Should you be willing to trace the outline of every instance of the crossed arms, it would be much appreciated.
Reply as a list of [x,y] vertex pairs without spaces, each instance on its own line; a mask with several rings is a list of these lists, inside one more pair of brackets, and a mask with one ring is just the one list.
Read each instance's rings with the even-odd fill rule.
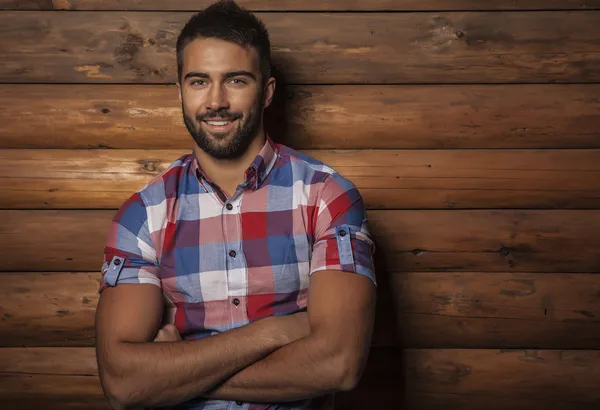
[[153,285],[121,285],[103,290],[97,309],[96,322],[97,357],[101,381],[106,395],[114,409],[126,409],[136,407],[157,407],[177,404],[198,396],[215,399],[254,402],[275,402],[292,401],[319,396],[338,391],[348,391],[355,387],[361,377],[370,346],[375,308],[375,287],[369,278],[356,274],[338,271],[318,271],[311,275],[308,294],[308,313],[299,313],[288,316],[268,317],[239,328],[199,340],[153,343],[161,324],[163,305],[161,290]]

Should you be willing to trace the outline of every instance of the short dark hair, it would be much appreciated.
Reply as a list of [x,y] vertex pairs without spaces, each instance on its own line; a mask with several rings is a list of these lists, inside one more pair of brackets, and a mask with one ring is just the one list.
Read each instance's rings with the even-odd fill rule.
[[245,48],[252,47],[256,50],[259,58],[259,67],[264,85],[271,74],[271,64],[270,41],[266,27],[254,14],[239,6],[232,0],[220,0],[201,11],[191,17],[182,30],[177,40],[176,46],[178,73],[178,78],[181,82],[183,66],[183,51],[190,42],[198,38],[215,38],[235,43]]

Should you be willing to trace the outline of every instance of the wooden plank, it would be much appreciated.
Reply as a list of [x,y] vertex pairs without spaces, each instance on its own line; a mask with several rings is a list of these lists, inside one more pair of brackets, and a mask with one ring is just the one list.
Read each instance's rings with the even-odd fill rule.
[[98,299],[98,289],[101,277],[100,273],[6,273],[0,275],[0,281],[3,285],[0,291],[0,346],[93,346],[95,342],[94,325],[94,317]]
[[[361,192],[369,209],[384,209],[531,208],[600,208],[600,150],[366,150],[346,151],[304,150],[304,153],[323,161],[351,180]],[[191,147],[186,150],[38,150],[25,149],[0,150],[0,207],[5,209],[24,208],[53,209],[70,208],[83,209],[118,208],[132,193],[141,188],[153,177],[166,169],[174,160],[191,151]]]
[[[526,274],[471,272],[419,273],[394,273],[378,272],[378,301],[373,346],[505,348],[594,348],[600,345],[600,307],[600,275],[565,273],[540,273]],[[98,299],[97,291],[101,273],[20,273],[0,274],[0,346],[94,346],[94,315]]]
[[0,399],[3,409],[20,409],[39,408],[55,410],[66,409],[100,409],[107,410],[111,408],[103,395],[98,375],[95,353],[93,348],[66,348],[41,348],[37,349],[5,348],[0,349]]
[[600,397],[597,387],[600,368],[596,363],[600,358],[600,351],[538,350],[491,350],[463,349],[407,350],[401,354],[395,350],[377,349],[372,351],[362,382],[354,392],[336,396],[336,409],[390,408],[391,403],[396,408],[426,410],[448,409],[453,410],[507,409],[530,410],[572,410],[592,410],[597,408]]
[[[397,83],[459,83],[600,82],[600,32],[597,28],[600,22],[600,11],[568,11],[564,12],[362,13],[258,13],[270,30],[275,64],[283,75],[280,79],[283,83],[304,84]],[[6,11],[0,14],[0,82],[24,82],[173,83],[176,79],[174,44],[180,29],[189,16],[188,12],[95,12],[63,13]]]
[[[361,382],[356,391],[336,396],[336,409],[389,408],[390,403],[403,404],[404,409],[481,409],[486,402],[485,409],[502,410],[507,408],[523,410],[589,410],[594,409],[600,399],[597,383],[600,373],[600,350],[499,350],[469,349],[411,349],[403,352],[391,349],[373,349]],[[45,401],[44,408],[55,409],[65,400],[70,403],[79,400],[80,408],[105,409],[99,404],[101,392],[97,377],[88,375],[94,359],[93,348],[70,349],[62,348],[35,349],[0,349],[1,365],[0,399],[5,409],[30,408],[30,403]],[[48,361],[39,359],[51,357]]]
[[[312,0],[237,0],[238,4],[250,10],[263,11],[376,11],[387,10],[391,11],[432,10],[512,10],[584,9],[588,10],[600,8],[600,2],[596,0],[523,0],[516,2],[512,0],[498,0],[483,2],[476,0],[371,0],[367,2],[362,0],[330,0],[326,1]],[[45,0],[0,0],[0,10],[145,10],[149,11],[160,10],[184,10],[197,11],[211,4],[215,0],[171,0],[167,2],[160,0],[60,0],[51,1]]]
[[[600,148],[600,84],[553,84],[549,85],[532,84],[528,85],[358,86],[281,86],[275,101],[266,116],[268,132],[276,139],[298,149],[318,149],[481,148]],[[191,139],[183,124],[180,105],[175,86],[104,85],[46,85],[0,84],[0,120],[3,125],[0,148],[97,148],[168,149],[190,147]]]
[[[371,230],[377,246],[378,270],[407,272],[439,271],[551,272],[571,272],[575,273],[600,272],[600,262],[597,244],[600,240],[600,210],[392,210],[373,210],[368,213]],[[0,271],[96,271],[100,268],[105,239],[114,211],[98,210],[41,211],[5,210],[0,212],[0,258],[3,262]]]

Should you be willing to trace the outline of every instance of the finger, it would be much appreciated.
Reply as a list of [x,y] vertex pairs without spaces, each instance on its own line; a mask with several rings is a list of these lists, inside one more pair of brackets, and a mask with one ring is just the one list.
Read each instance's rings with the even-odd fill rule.
[[157,342],[165,340],[164,339],[164,333],[161,328],[161,330],[159,330],[153,340],[153,342]]

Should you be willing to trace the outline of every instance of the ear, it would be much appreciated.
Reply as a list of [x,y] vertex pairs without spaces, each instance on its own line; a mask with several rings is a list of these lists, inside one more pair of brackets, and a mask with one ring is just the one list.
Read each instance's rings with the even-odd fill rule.
[[179,82],[177,82],[178,96],[180,102],[182,105],[182,90],[181,86]]
[[265,91],[264,108],[265,108],[269,107],[273,99],[276,86],[276,81],[275,77],[270,77],[267,81],[266,85],[265,86]]

